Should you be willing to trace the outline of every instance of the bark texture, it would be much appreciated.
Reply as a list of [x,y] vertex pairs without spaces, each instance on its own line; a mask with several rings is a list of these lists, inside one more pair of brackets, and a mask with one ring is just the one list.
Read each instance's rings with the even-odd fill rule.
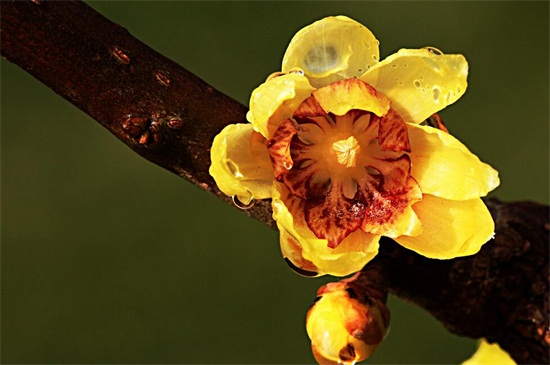
[[[246,107],[213,88],[187,70],[161,55],[130,35],[125,29],[109,21],[82,2],[45,2],[41,0],[1,1],[1,55],[25,70],[93,118],[142,157],[186,179],[202,189],[230,203],[230,199],[218,190],[208,172],[210,164],[209,150],[213,137],[227,124],[245,121]],[[485,245],[478,255],[446,261],[429,260],[402,248],[390,240],[383,240],[379,257],[384,262],[390,291],[425,308],[443,323],[451,332],[472,337],[485,337],[490,341],[497,341],[519,363],[549,363],[548,244],[548,206],[525,202],[505,204],[495,200],[487,200],[496,223],[496,238]],[[245,213],[275,228],[269,201],[260,201]]]

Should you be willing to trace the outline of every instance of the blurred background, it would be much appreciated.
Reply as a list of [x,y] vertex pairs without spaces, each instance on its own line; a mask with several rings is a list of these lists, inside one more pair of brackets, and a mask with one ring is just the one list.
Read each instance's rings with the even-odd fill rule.
[[[2,363],[313,363],[304,326],[305,314],[315,297],[316,289],[332,278],[304,279],[289,270],[280,256],[277,233],[170,173],[140,158],[93,120],[14,65],[1,60],[2,231]],[[506,201],[530,200],[548,204],[549,115],[548,2],[126,2],[90,2],[90,6],[129,30],[131,34],[235,99],[247,105],[250,92],[272,72],[278,70],[288,42],[298,29],[327,15],[347,15],[370,27],[381,43],[381,59],[404,47],[435,46],[447,53],[464,53],[470,64],[469,89],[464,97],[441,114],[450,130],[476,154],[499,170],[502,184],[492,195]],[[389,305],[392,314],[391,333],[368,363],[393,364],[458,364],[472,354],[476,341],[451,335],[425,312],[392,296]]]

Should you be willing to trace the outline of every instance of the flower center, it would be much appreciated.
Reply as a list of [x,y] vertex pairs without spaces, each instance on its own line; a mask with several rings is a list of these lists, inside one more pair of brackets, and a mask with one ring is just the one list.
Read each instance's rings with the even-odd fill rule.
[[359,143],[354,136],[350,136],[349,138],[336,141],[332,145],[331,152],[336,155],[337,161],[342,165],[346,167],[355,167],[358,156],[360,152],[360,148]]
[[[402,118],[390,107],[382,116],[368,110],[358,109],[340,110],[332,112],[323,108],[314,93],[300,105],[291,118],[285,120],[277,129],[267,145],[273,165],[276,180],[284,184],[291,196],[299,199],[299,209],[303,209],[303,218],[316,237],[328,240],[328,247],[335,248],[352,232],[358,229],[377,235],[397,232],[394,226],[405,210],[421,197],[420,189],[410,175],[411,162],[407,152],[411,152],[406,125]],[[342,100],[351,94],[360,81],[349,79],[329,85]],[[366,91],[359,96],[366,97],[376,90],[363,86]],[[319,96],[327,100],[327,96],[321,92]]]

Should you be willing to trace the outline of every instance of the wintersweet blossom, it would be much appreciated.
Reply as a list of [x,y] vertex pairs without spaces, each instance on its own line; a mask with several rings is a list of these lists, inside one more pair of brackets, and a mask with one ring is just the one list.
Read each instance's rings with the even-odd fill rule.
[[247,119],[251,123],[228,125],[214,140],[211,152],[212,163],[210,171],[221,191],[247,205],[254,199],[272,199],[273,215],[279,229],[281,250],[289,265],[302,274],[313,276],[325,274],[344,276],[359,270],[378,253],[380,236],[390,237],[403,246],[429,258],[447,259],[476,253],[494,232],[494,221],[480,198],[499,185],[498,173],[474,155],[447,131],[420,124],[462,96],[467,86],[468,65],[463,55],[445,54],[435,48],[403,49],[379,62],[378,41],[366,27],[345,16],[324,18],[300,30],[293,38],[283,58],[282,71],[274,73],[252,93]]

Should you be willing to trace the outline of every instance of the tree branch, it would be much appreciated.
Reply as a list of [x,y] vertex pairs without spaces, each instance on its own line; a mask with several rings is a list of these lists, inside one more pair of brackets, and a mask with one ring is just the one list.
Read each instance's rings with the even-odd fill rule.
[[[1,1],[1,52],[5,58],[18,65],[97,121],[142,157],[184,178],[204,190],[231,204],[230,199],[218,190],[208,172],[210,164],[209,149],[213,138],[226,124],[245,122],[246,107],[219,92],[191,73],[134,38],[123,28],[109,21],[82,2],[48,2],[34,1]],[[533,203],[504,204],[494,200],[487,200],[488,205],[497,224],[496,238],[485,245],[479,254],[471,257],[442,261],[426,259],[388,240],[383,240],[380,256],[388,266],[390,291],[428,310],[452,332],[472,337],[485,337],[500,344],[520,363],[547,363],[550,339],[548,315],[548,230],[549,226],[548,207]],[[269,201],[260,201],[244,212],[274,228]]]

